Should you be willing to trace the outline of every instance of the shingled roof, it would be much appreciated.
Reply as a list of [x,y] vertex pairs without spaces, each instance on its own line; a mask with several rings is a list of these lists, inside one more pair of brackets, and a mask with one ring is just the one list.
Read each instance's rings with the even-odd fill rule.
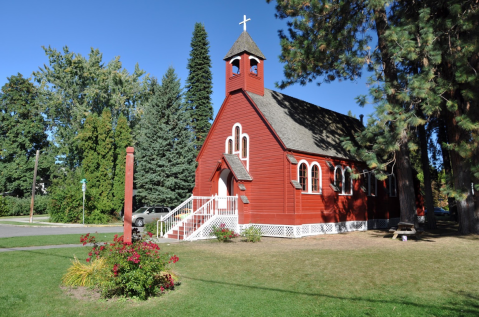
[[349,137],[354,140],[354,134],[362,129],[362,125],[359,120],[315,105],[268,89],[264,89],[264,96],[257,95],[251,92],[247,92],[267,120],[288,149],[340,158],[357,160],[341,145],[341,137]]
[[225,152],[224,157],[228,165],[238,181],[252,181],[253,179],[237,155],[233,154],[226,154]]
[[266,60],[265,56],[263,54],[258,47],[249,34],[245,31],[244,30],[224,58],[224,60],[226,60],[231,57],[239,54],[246,51],[251,54],[264,60]]

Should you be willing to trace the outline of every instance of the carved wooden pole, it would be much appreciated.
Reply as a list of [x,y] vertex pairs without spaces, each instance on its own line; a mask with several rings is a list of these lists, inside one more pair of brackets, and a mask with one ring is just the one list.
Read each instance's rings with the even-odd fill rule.
[[133,190],[133,184],[134,162],[134,147],[128,147],[127,149],[125,175],[125,186],[124,209],[124,242],[132,242],[132,212]]

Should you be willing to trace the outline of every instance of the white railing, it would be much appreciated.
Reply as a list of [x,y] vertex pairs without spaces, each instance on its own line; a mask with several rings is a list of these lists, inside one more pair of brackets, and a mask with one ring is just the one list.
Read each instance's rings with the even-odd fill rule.
[[179,226],[186,217],[202,206],[208,201],[212,199],[212,196],[192,196],[186,200],[166,215],[161,217],[157,222],[157,237],[166,235],[172,232],[173,230],[178,229]]
[[238,196],[213,196],[209,197],[205,196],[192,196],[165,216],[162,217],[157,223],[157,237],[162,237],[172,233],[175,229],[177,232],[177,239],[179,239],[181,228],[183,229],[183,239],[185,239],[195,232],[200,226],[213,217],[217,215],[238,215],[237,202]]

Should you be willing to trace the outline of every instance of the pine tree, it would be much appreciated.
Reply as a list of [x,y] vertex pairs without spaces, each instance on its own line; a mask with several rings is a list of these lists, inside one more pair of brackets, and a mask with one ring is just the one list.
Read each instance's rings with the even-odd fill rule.
[[114,147],[111,112],[108,108],[104,109],[100,118],[97,130],[98,130],[98,141],[97,150],[99,162],[98,173],[98,184],[99,194],[97,208],[103,214],[109,215],[113,208],[112,202],[113,198],[113,188],[114,166]]
[[38,179],[45,181],[48,177],[49,167],[45,160],[44,154],[48,147],[47,136],[45,132],[47,127],[47,123],[44,118],[41,111],[36,103],[38,92],[32,83],[31,83],[20,74],[16,76],[12,76],[8,78],[8,82],[2,87],[0,97],[0,193],[8,192],[12,195],[22,197],[29,194],[31,190],[36,151],[41,149],[42,153],[38,170]]
[[131,131],[128,125],[126,118],[122,115],[120,115],[117,123],[114,135],[115,145],[115,172],[113,194],[113,209],[119,216],[124,204],[125,178],[126,150],[127,146],[132,146],[132,138]]
[[195,134],[195,148],[199,151],[209,131],[213,117],[213,109],[211,100],[212,86],[211,60],[209,54],[209,43],[204,25],[196,22],[191,43],[191,49],[187,67],[189,74],[186,83],[186,108],[190,113],[192,128]]
[[186,110],[182,100],[182,93],[179,80],[171,66],[162,79],[161,87],[154,79],[151,84],[150,89],[152,96],[145,110],[137,150],[137,168],[135,178],[138,189],[138,196],[145,202],[149,204],[162,204],[168,206],[174,206],[178,204],[189,196],[194,185],[195,169],[195,153],[193,141],[194,137],[189,126],[190,119],[189,114]]

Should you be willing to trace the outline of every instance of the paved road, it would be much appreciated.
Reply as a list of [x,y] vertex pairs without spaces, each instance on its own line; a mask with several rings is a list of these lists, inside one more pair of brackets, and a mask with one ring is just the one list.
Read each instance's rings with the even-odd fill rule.
[[123,226],[107,227],[38,227],[24,226],[2,225],[0,223],[0,238],[7,237],[29,236],[44,235],[74,234],[99,233],[110,233],[123,232]]

